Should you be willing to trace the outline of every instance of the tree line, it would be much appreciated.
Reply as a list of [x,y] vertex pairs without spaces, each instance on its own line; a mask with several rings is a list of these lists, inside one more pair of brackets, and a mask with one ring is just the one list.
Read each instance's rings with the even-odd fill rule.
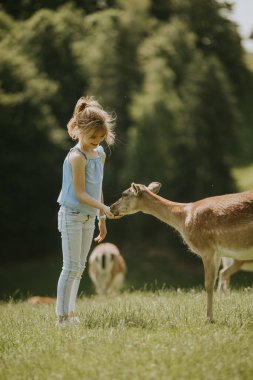
[[[116,143],[111,152],[106,145],[107,158],[104,185],[104,195],[108,204],[114,201],[131,182],[148,183],[154,180],[162,183],[161,195],[173,200],[185,202],[207,196],[236,191],[236,186],[231,175],[231,166],[251,162],[252,134],[250,127],[253,117],[249,102],[249,94],[253,87],[252,73],[247,69],[244,53],[236,26],[228,17],[232,6],[216,0],[200,0],[78,1],[19,1],[19,3],[1,1],[0,16],[0,76],[1,80],[0,107],[1,138],[0,143],[1,187],[1,250],[7,259],[10,251],[18,257],[20,251],[33,255],[39,255],[54,248],[58,241],[56,232],[57,196],[61,186],[61,173],[64,156],[73,143],[67,137],[66,126],[78,98],[84,94],[95,96],[108,111],[114,111],[117,116]],[[122,239],[130,233],[133,241],[142,235],[148,238],[150,230],[159,239],[161,227],[151,219],[137,216],[130,221],[110,222],[110,240]]]

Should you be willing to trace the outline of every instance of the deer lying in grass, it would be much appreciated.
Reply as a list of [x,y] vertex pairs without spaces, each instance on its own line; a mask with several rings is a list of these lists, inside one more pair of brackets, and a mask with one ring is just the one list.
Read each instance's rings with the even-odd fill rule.
[[253,191],[212,197],[204,199],[191,203],[176,203],[156,195],[160,189],[161,184],[154,182],[147,187],[143,185],[132,183],[131,187],[123,192],[121,198],[110,207],[111,211],[116,217],[120,217],[141,211],[144,213],[150,214],[166,223],[178,231],[191,250],[201,257],[204,265],[205,281],[205,286],[207,294],[207,306],[206,315],[207,321],[212,321],[213,315],[213,292],[221,257],[225,256],[240,260],[248,260],[253,259]]
[[249,261],[241,260],[235,260],[231,258],[226,257],[222,257],[222,268],[219,273],[218,291],[224,290],[225,291],[229,289],[230,287],[230,277],[237,272],[241,270],[251,272],[253,272],[253,260],[247,260]]
[[31,297],[26,301],[30,304],[37,304],[41,303],[50,304],[55,304],[56,300],[56,298],[48,297],[34,296],[32,297]]

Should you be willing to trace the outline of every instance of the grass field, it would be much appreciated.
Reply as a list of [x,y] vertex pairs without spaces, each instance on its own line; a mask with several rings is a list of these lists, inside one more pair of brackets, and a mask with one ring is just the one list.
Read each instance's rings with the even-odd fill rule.
[[238,168],[233,169],[232,173],[237,185],[239,190],[241,191],[245,191],[253,189],[253,164],[249,165],[244,167]]
[[215,324],[204,324],[205,292],[199,289],[184,291],[166,290],[151,292],[140,292],[126,293],[114,298],[101,298],[97,297],[83,298],[78,301],[78,309],[81,320],[81,325],[60,329],[54,327],[54,307],[45,305],[32,306],[22,302],[1,303],[0,380],[51,380],[55,379],[114,380],[152,380],[232,380],[253,379],[253,352],[252,348],[253,330],[253,319],[252,288],[246,288],[215,296]]

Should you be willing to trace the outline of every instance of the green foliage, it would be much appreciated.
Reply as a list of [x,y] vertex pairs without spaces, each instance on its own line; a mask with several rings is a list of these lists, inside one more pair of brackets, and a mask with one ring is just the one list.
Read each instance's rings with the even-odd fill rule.
[[12,28],[14,23],[11,17],[7,14],[1,11],[0,12],[0,41],[9,33]]
[[[252,109],[250,101],[253,79],[252,72],[247,68],[236,25],[226,17],[231,8],[227,3],[218,1],[186,0],[155,1],[151,0],[109,1],[33,1],[27,0],[17,3],[1,1],[0,24],[0,42],[1,46],[0,69],[1,78],[0,97],[1,117],[1,168],[4,178],[0,193],[4,201],[3,212],[7,220],[4,229],[6,247],[14,241],[24,244],[31,253],[29,232],[36,242],[44,239],[47,249],[57,241],[56,222],[56,200],[61,182],[60,175],[63,156],[71,144],[67,141],[66,126],[78,98],[84,94],[95,96],[108,111],[115,111],[117,117],[117,138],[113,154],[108,149],[104,188],[105,199],[107,203],[113,202],[124,188],[133,181],[148,183],[154,179],[163,183],[161,194],[175,200],[194,200],[200,197],[236,190],[231,173],[231,166],[252,161]],[[140,218],[135,216],[135,222],[130,224],[127,219],[110,225],[110,240],[125,238],[130,229],[133,240],[137,240],[141,234],[152,228],[158,241],[164,233],[158,224],[153,229],[154,219],[143,223]],[[17,218],[12,218],[18,208],[21,212]]]
[[6,246],[10,249],[9,243],[13,247],[18,247],[21,252],[36,246],[38,251],[44,250],[49,241],[44,237],[49,234],[52,219],[54,212],[48,212],[53,205],[55,193],[55,180],[59,175],[59,169],[53,164],[57,161],[59,146],[57,151],[59,133],[57,133],[57,123],[50,108],[47,103],[55,94],[57,86],[39,74],[35,66],[24,56],[9,48],[1,55],[0,62],[1,89],[0,96],[0,120],[2,136],[0,146],[1,157],[0,162],[0,168],[3,179],[0,192],[2,201],[1,214],[1,228],[3,235],[1,242],[1,249],[3,256],[7,256]]
[[87,14],[102,10],[110,6],[114,6],[115,0],[62,0],[19,0],[17,5],[16,1],[1,0],[0,4],[0,10],[1,8],[10,14],[16,19],[27,19],[37,12],[44,8],[56,10],[61,6],[67,4],[73,4],[77,7],[84,9]]
[[174,12],[179,15],[187,22],[190,29],[197,37],[197,47],[206,55],[216,56],[223,65],[233,84],[238,91],[246,73],[243,59],[243,51],[241,43],[241,39],[238,33],[236,24],[227,17],[231,10],[231,5],[227,2],[212,0],[208,1],[196,0],[174,0]]
[[[176,89],[176,82],[180,81],[180,75],[176,75],[182,71],[183,65],[179,61],[177,54],[178,45],[187,45],[188,35],[183,42],[177,38],[178,33],[177,28],[181,24],[176,21],[173,24],[159,28],[154,35],[147,39],[139,49],[140,63],[143,73],[143,87],[142,92],[137,93],[133,99],[131,108],[132,112],[132,117],[135,124],[129,131],[129,141],[128,145],[126,167],[123,180],[126,184],[131,176],[140,182],[147,182],[155,179],[164,183],[165,187],[170,186],[175,158],[171,154],[171,150],[174,146],[177,133],[177,120],[182,108],[182,105]],[[184,51],[186,56],[186,48]]]
[[84,27],[83,23],[84,13],[70,6],[60,8],[57,12],[43,9],[34,14],[30,19],[22,23],[23,27],[22,32],[12,35],[12,39],[17,45],[22,47],[22,51],[34,62],[38,70],[46,75],[58,84],[58,90],[50,104],[53,108],[59,124],[65,128],[66,124],[71,117],[76,100],[83,94],[87,79],[87,73],[84,71],[77,58],[77,54],[74,48],[75,43],[83,39],[84,31]]
[[166,0],[168,1],[160,0],[151,0],[150,5],[150,12],[152,15],[160,20],[164,21],[168,20],[171,15],[173,15],[173,5],[174,1],[172,0]]
[[238,98],[242,121],[240,131],[239,142],[240,144],[239,149],[240,161],[236,164],[245,165],[249,165],[252,161],[252,151],[253,131],[252,127],[253,121],[252,95],[253,89],[253,54],[247,54],[245,57],[246,64],[249,70],[246,75],[244,79],[244,84],[241,88]]
[[217,57],[224,66],[226,71],[237,91],[239,91],[247,73],[243,59],[243,49],[241,43],[241,38],[238,32],[236,24],[228,18],[228,16],[233,6],[229,2],[213,0],[208,1],[198,0],[175,0],[165,1],[161,0],[157,1],[152,0],[150,10],[151,14],[164,22],[169,22],[176,16],[186,23],[191,31],[196,37],[196,42],[197,46],[206,56],[213,55]]
[[234,95],[230,85],[218,60],[213,58],[204,58],[196,47],[194,35],[190,33],[186,26],[177,19],[173,22],[156,30],[156,34],[145,41],[140,50],[140,60],[144,71],[143,90],[133,99],[132,112],[136,125],[129,130],[129,141],[127,154],[126,169],[124,173],[124,183],[129,182],[130,177],[141,182],[148,183],[154,180],[162,181],[169,197],[180,199],[189,200],[197,199],[206,195],[211,195],[234,190],[233,182],[229,171],[230,165],[229,159],[232,155],[235,144],[235,132],[238,125],[238,111]]
[[[236,149],[236,141],[238,126],[240,125],[239,112],[238,107],[232,89],[218,60],[214,58],[204,59],[200,57],[189,67],[187,78],[184,85],[181,89],[182,100],[184,104],[183,122],[185,137],[190,139],[190,144],[192,152],[191,159],[188,163],[186,170],[190,170],[192,174],[191,180],[192,190],[195,199],[208,195],[220,194],[224,192],[236,191],[230,171],[231,160]],[[180,167],[176,172],[180,172]]]

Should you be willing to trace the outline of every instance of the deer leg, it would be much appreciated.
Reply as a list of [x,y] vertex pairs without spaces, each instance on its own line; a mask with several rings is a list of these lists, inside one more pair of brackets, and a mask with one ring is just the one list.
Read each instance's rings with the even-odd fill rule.
[[243,261],[235,260],[234,260],[233,264],[230,266],[226,268],[221,269],[219,273],[219,283],[218,290],[227,290],[229,289],[230,277],[235,273],[239,271],[244,262]]
[[206,321],[208,322],[212,322],[213,320],[213,299],[214,287],[215,283],[218,273],[218,271],[220,260],[221,259],[216,256],[213,253],[203,257],[203,261],[205,277],[205,287],[207,294],[207,302],[206,317]]

